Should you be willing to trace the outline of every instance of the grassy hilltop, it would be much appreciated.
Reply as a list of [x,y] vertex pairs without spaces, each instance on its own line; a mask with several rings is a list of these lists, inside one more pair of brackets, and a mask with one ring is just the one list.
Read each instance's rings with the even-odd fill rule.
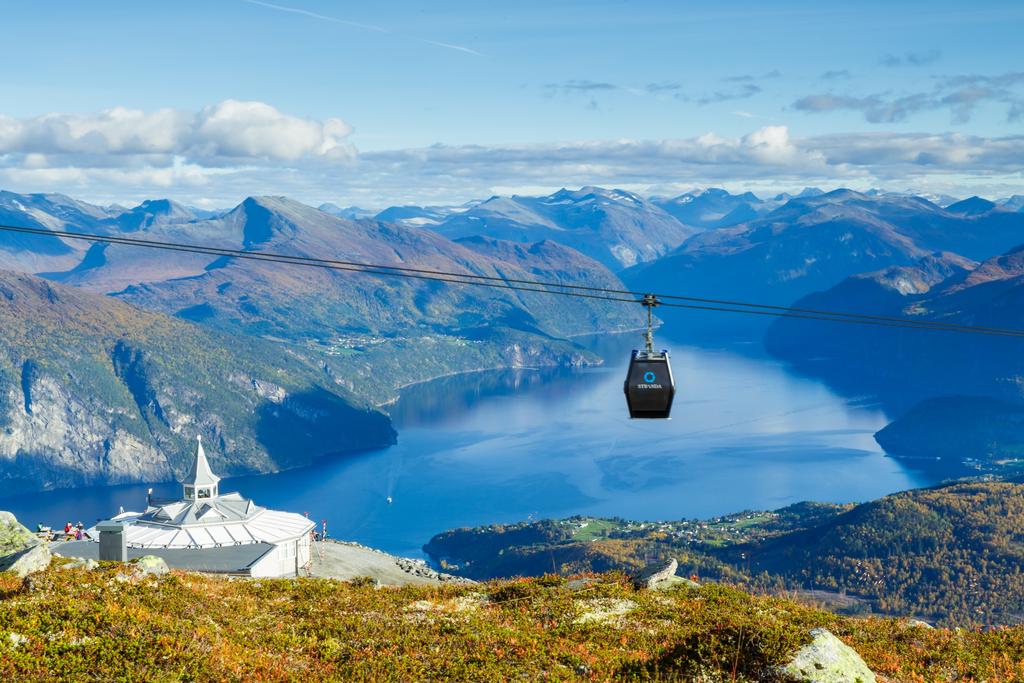
[[23,580],[11,574],[0,574],[0,678],[11,681],[64,680],[228,681],[251,680],[670,680],[755,681],[786,680],[772,672],[810,639],[809,628],[825,627],[855,649],[881,680],[908,682],[944,680],[1007,681],[1024,677],[1024,628],[984,632],[931,629],[898,619],[842,617],[780,598],[758,597],[725,586],[678,587],[665,592],[638,590],[620,573],[595,575],[583,581],[554,576],[470,585],[392,588],[319,579],[231,580],[181,572],[129,581],[117,581],[118,565],[105,563],[93,571],[55,566]]

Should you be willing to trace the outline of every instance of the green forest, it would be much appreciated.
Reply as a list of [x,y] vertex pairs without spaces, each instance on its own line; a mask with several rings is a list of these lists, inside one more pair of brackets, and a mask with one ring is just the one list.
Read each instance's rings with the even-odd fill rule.
[[1024,609],[1024,486],[1018,483],[985,481],[954,484],[899,493],[857,506],[804,503],[769,512],[748,512],[712,519],[653,523],[579,518],[454,530],[435,536],[424,548],[449,571],[477,579],[509,576],[635,569],[655,560],[676,557],[681,575],[735,585],[756,592],[797,595],[848,612],[913,616],[944,625],[976,626],[1020,623]]

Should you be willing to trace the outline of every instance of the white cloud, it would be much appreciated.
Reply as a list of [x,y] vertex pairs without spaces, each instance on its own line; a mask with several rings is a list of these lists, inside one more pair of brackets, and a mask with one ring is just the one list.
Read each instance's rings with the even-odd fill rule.
[[118,107],[93,114],[74,114],[54,113],[23,119],[0,115],[0,154],[49,155],[54,163],[73,161],[76,165],[123,166],[139,162],[131,157],[166,156],[165,166],[177,155],[198,163],[219,163],[249,160],[291,161],[302,158],[349,159],[355,152],[346,139],[353,129],[341,119],[334,118],[318,121],[286,114],[265,103],[227,100],[193,113],[170,109],[148,112]]
[[0,188],[23,192],[61,191],[91,201],[127,203],[157,196],[169,196],[185,202],[229,206],[252,194],[284,194],[315,204],[325,201],[374,207],[400,203],[459,202],[484,196],[593,184],[637,190],[700,185],[789,189],[806,185],[905,188],[916,186],[959,193],[962,187],[1002,194],[1021,192],[1024,181],[1024,135],[995,138],[950,134],[861,133],[799,137],[782,125],[760,127],[743,136],[731,137],[711,132],[684,138],[656,140],[630,139],[578,141],[530,145],[438,145],[422,148],[358,153],[349,141],[351,127],[340,119],[313,120],[284,113],[269,104],[228,100],[191,113],[168,109],[151,112],[117,108],[94,114],[53,114],[27,119],[0,116]]
[[194,147],[204,150],[209,156],[239,158],[266,158],[292,161],[305,156],[336,158],[349,158],[354,150],[344,141],[353,129],[340,118],[330,118],[320,122],[284,114],[268,104],[228,100],[203,109],[194,120],[191,135]]
[[785,126],[767,126],[751,133],[743,138],[742,145],[749,150],[752,156],[763,163],[776,164],[788,164],[793,162],[808,161],[821,162],[822,158],[819,153],[800,150],[790,140],[788,130]]
[[726,137],[711,132],[685,139],[596,141],[520,146],[442,146],[361,154],[355,166],[359,182],[341,178],[332,199],[370,202],[383,203],[465,200],[519,188],[535,193],[538,188],[554,189],[592,184],[630,188],[642,192],[647,188],[717,184],[788,189],[805,185],[908,188],[914,184],[960,192],[968,185],[978,191],[1005,194],[1007,189],[1024,188],[1024,136],[990,138],[952,134],[861,133],[794,138],[785,126],[766,126],[741,137]]

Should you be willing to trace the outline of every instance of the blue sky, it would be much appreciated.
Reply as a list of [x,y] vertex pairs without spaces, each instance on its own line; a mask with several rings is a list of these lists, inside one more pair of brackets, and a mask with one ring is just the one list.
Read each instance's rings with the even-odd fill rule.
[[20,191],[62,191],[106,202],[166,194],[197,203],[229,204],[251,193],[283,193],[309,200],[378,205],[408,201],[458,201],[495,192],[538,191],[591,182],[659,193],[715,184],[766,191],[813,183],[999,195],[1023,191],[1024,75],[1024,3],[621,2],[417,3],[220,0],[213,2],[62,2],[5,9],[6,68],[0,74],[0,185]]

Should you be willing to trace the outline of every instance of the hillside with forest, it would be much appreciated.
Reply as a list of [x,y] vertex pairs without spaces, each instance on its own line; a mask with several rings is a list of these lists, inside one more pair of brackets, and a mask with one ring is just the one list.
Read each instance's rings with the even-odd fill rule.
[[[814,325],[795,319],[780,319],[772,323],[765,338],[765,348],[801,372],[820,378],[847,395],[870,394],[880,397],[895,420],[877,435],[878,443],[894,455],[964,461],[996,473],[1016,472],[1020,446],[1020,411],[1024,402],[1021,339],[1015,337],[887,328]],[[831,288],[796,301],[798,307],[816,309],[871,310],[880,315],[1006,330],[1024,330],[1024,251],[1019,247],[976,264],[945,255],[933,256],[907,267],[892,268],[851,277]]]
[[254,340],[242,346],[228,336],[187,321],[139,309],[119,301],[27,275],[0,271],[0,492],[11,493],[43,489],[173,479],[185,473],[188,449],[198,433],[215,445],[217,471],[236,474],[275,471],[309,464],[317,457],[394,444],[395,434],[388,417],[329,378],[314,357],[280,353],[269,343]]
[[409,271],[406,278],[322,268],[298,268],[277,263],[46,236],[0,233],[0,261],[13,269],[123,300],[137,306],[188,320],[215,331],[279,344],[283,352],[317,357],[332,380],[378,405],[395,400],[399,387],[454,373],[496,368],[596,364],[602,360],[568,340],[575,335],[635,329],[641,322],[640,312],[599,299],[577,299],[501,288],[504,279],[543,280],[621,289],[621,283],[605,266],[556,241],[513,243],[478,236],[455,242],[421,227],[337,216],[283,197],[250,197],[232,209],[210,215],[167,200],[147,201],[131,209],[98,207],[57,195],[18,195],[5,192],[0,198],[5,223],[54,230],[138,238],[153,241],[375,264],[380,266],[467,274],[495,278],[487,288],[447,283]]
[[[1024,239],[1024,216],[1012,202],[967,201],[943,207],[914,195],[813,190],[766,199],[711,189],[649,200],[627,191],[588,187],[537,197],[495,197],[458,206],[396,207],[376,213],[315,208],[284,197],[250,197],[226,211],[201,211],[167,199],[149,200],[130,208],[92,205],[63,195],[0,193],[0,220],[12,225],[232,249],[255,254],[265,252],[401,267],[409,278],[322,268],[300,268],[246,259],[7,232],[0,233],[0,265],[181,320],[290,361],[302,359],[328,388],[378,407],[392,405],[404,387],[436,378],[487,369],[597,365],[604,359],[574,341],[580,336],[628,331],[642,325],[641,310],[599,298],[577,298],[503,288],[507,282],[539,280],[623,290],[623,278],[632,288],[719,297],[757,293],[758,302],[859,311],[968,324],[1017,326],[1020,251],[1011,247]],[[935,334],[787,319],[771,324],[764,342],[771,353],[849,396],[877,395],[895,424],[879,438],[898,454],[980,461],[1003,472],[1015,457],[1013,407],[1020,404],[1020,372],[1015,340]],[[713,346],[736,344],[770,317],[673,310],[662,315],[669,331],[685,330],[685,338]],[[960,402],[954,423],[963,437],[930,449],[928,402],[905,421],[897,419],[931,397]],[[421,278],[427,270],[487,277],[486,288]],[[1006,402],[998,416],[987,415],[977,396]],[[98,393],[92,403],[116,414],[119,410]],[[71,450],[82,463],[98,462],[91,451]],[[20,336],[20,319],[1,335]]]
[[[832,288],[850,277],[887,268],[910,266],[935,253],[951,253],[958,259],[979,261],[999,254],[1024,242],[1024,214],[994,205],[987,212],[966,214],[950,211],[919,197],[903,195],[871,195],[841,188],[829,192],[791,198],[757,216],[733,226],[702,231],[659,260],[637,265],[621,273],[625,283],[649,291],[684,292],[690,296],[745,300],[787,306],[817,292]],[[693,317],[716,334],[715,338],[743,333],[758,339],[768,322],[745,316],[704,315]],[[832,309],[860,312],[853,304]],[[803,350],[814,356],[814,349],[805,346]]]
[[709,520],[643,522],[614,519],[573,518],[455,530],[436,535],[424,548],[446,571],[478,579],[586,571],[635,570],[656,559],[674,557],[680,562],[679,574],[721,581],[749,589],[774,593],[800,592],[847,611],[914,616],[939,623],[957,625],[1017,624],[1024,618],[1024,555],[1019,530],[1024,527],[1024,485],[998,482],[972,482],[902,492],[860,505],[799,504],[771,512],[746,512]]

